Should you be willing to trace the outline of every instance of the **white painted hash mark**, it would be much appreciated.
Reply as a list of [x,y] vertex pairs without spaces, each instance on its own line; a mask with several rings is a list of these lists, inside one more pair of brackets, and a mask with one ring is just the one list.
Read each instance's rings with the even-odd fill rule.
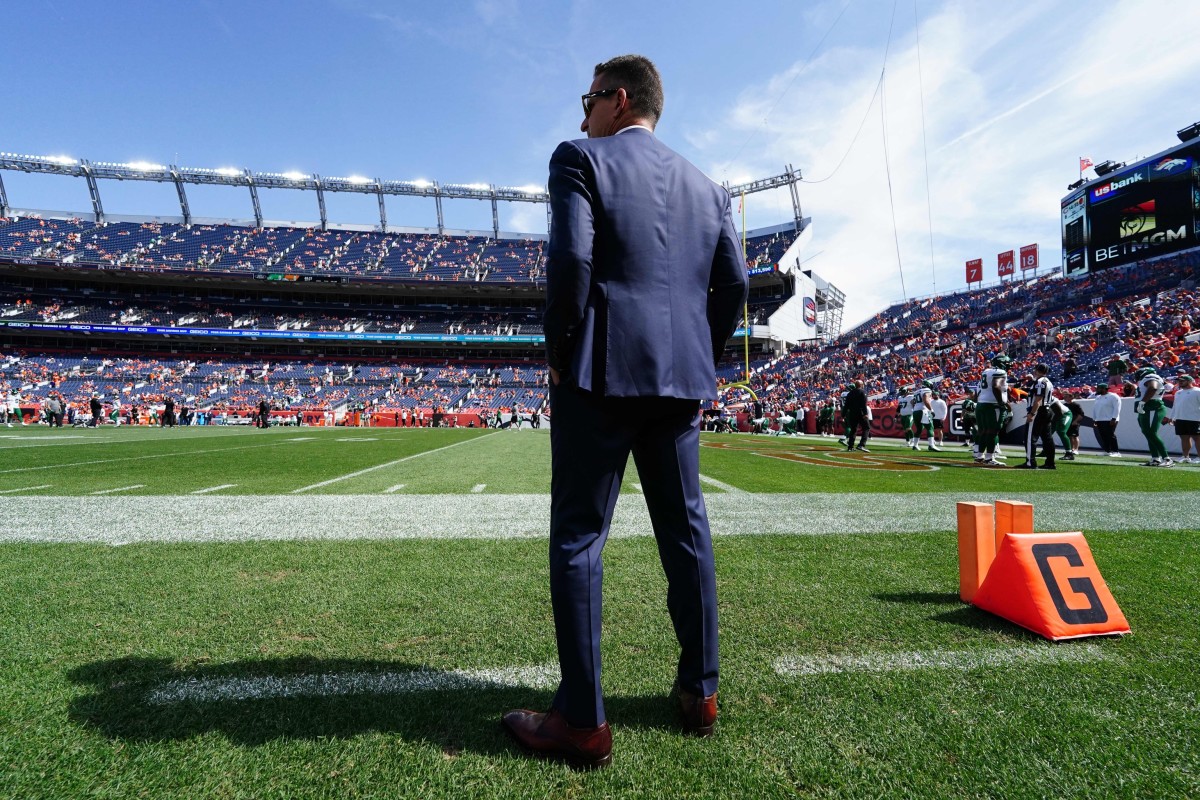
[[731,494],[746,495],[748,492],[726,483],[706,475],[700,473],[699,477],[700,481],[716,488],[727,494]]
[[474,493],[482,493],[486,488],[487,484],[477,484],[472,487],[471,492]]
[[363,475],[379,469],[385,468],[420,457],[452,448],[467,443],[484,439],[494,435],[499,432],[495,432],[490,434],[463,440],[452,444],[418,453],[351,473],[297,489],[292,491],[292,494],[297,494]]
[[193,495],[201,495],[229,488],[233,488],[237,486],[237,484],[224,484],[207,488],[203,488],[189,493]]
[[92,492],[91,495],[103,495],[132,490],[140,488],[145,488],[143,484],[133,485]]
[[147,695],[147,702],[156,705],[190,702],[194,703],[240,701],[292,697],[324,697],[354,695],[404,694],[418,692],[464,690],[486,688],[552,688],[560,679],[557,663],[531,666],[470,670],[442,670],[426,668],[405,672],[355,672],[314,675],[266,676],[239,678],[195,678],[167,682]]
[[778,675],[789,677],[844,673],[909,671],[932,669],[970,670],[979,668],[1015,664],[1042,664],[1075,663],[1102,660],[1108,656],[1096,644],[1048,643],[1044,645],[1019,646],[1010,648],[954,651],[937,650],[847,655],[786,656],[776,660],[774,668]]
[[0,494],[8,494],[43,489],[53,487],[49,484],[28,487],[0,490]]
[[404,488],[405,488],[406,484],[398,484],[388,488],[383,493],[388,494],[394,493]]

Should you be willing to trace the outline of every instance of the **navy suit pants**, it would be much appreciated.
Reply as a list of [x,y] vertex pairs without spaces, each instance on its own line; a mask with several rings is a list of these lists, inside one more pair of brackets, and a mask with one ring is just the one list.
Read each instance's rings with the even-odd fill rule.
[[550,547],[551,595],[562,679],[553,704],[573,727],[595,727],[605,721],[601,684],[601,655],[602,549],[605,544],[628,457],[632,453],[644,493],[662,565],[668,581],[667,607],[681,651],[676,673],[680,687],[702,697],[716,692],[718,671],[716,582],[710,530],[699,480],[699,401],[670,398],[608,398],[564,386],[551,388],[552,489]]

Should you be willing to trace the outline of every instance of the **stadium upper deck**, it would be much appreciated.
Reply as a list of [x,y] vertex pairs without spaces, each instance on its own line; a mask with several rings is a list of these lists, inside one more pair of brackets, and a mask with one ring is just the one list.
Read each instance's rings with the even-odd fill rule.
[[[375,232],[297,227],[251,227],[234,224],[194,224],[151,222],[89,222],[80,218],[56,219],[42,216],[0,217],[0,261],[34,260],[70,266],[251,275],[270,274],[323,275],[362,279],[384,279],[401,282],[446,281],[537,284],[544,276],[545,238],[497,239],[482,236]],[[747,265],[752,270],[775,266],[794,240],[794,233],[772,232],[747,239]]]

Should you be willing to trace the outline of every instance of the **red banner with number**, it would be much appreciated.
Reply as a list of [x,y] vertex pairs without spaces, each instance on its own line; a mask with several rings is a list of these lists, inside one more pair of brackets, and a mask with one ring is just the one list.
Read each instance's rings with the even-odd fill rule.
[[982,282],[983,272],[982,263],[982,259],[974,259],[966,262],[966,279],[967,283]]
[[1020,253],[1021,267],[1022,271],[1032,269],[1037,269],[1039,265],[1038,262],[1038,244],[1031,244],[1020,248]]
[[1012,249],[998,254],[998,276],[1002,277],[1011,276],[1014,272],[1015,253]]

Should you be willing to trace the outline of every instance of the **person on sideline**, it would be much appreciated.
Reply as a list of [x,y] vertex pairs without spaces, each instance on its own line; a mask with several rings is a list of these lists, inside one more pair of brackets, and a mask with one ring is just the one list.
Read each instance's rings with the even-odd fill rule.
[[[1181,457],[1178,463],[1200,464],[1200,389],[1195,388],[1192,376],[1183,373],[1176,378],[1179,387],[1175,393],[1171,412],[1164,424],[1174,424],[1175,431],[1181,442]],[[1194,448],[1196,452],[1195,456],[1189,455]]]
[[602,553],[629,453],[633,452],[667,581],[667,606],[680,649],[674,692],[684,732],[710,736],[717,718],[718,646],[716,583],[711,537],[699,479],[700,404],[717,399],[715,365],[737,323],[748,289],[748,274],[733,221],[729,193],[664,144],[653,133],[663,108],[662,84],[656,67],[643,56],[627,55],[597,65],[591,87],[582,97],[586,140],[564,141],[551,156],[548,186],[552,216],[546,268],[547,302],[544,319],[550,381],[552,475],[549,555],[550,587],[561,677],[550,711],[513,710],[502,717],[502,725],[524,750],[588,768],[611,764],[612,741],[601,690]]
[[1119,395],[1110,391],[1108,384],[1098,384],[1095,388],[1096,392],[1092,412],[1094,431],[1101,448],[1111,457],[1120,457],[1116,431],[1119,422],[1121,407],[1121,399]]

